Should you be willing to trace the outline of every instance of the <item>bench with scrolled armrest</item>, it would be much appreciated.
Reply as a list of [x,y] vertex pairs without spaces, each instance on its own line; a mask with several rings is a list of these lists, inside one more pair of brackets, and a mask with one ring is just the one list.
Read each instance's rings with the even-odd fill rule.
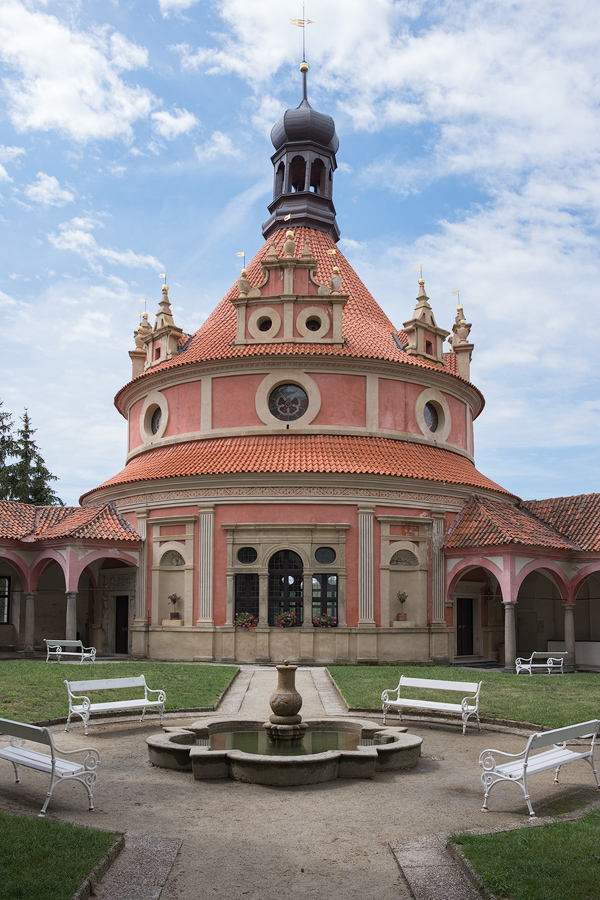
[[[60,750],[55,746],[52,734],[48,728],[22,723],[0,718],[0,737],[10,737],[10,744],[0,747],[0,757],[12,763],[15,771],[16,782],[20,784],[19,766],[24,766],[50,774],[50,784],[39,817],[44,816],[55,785],[64,780],[75,780],[81,782],[87,790],[89,802],[89,809],[93,811],[93,790],[97,777],[97,768],[100,763],[99,752],[93,748],[83,748],[76,750]],[[43,745],[49,748],[49,753],[29,748],[28,743]],[[81,761],[65,758],[78,755],[86,754]]]
[[563,666],[564,660],[568,654],[566,651],[534,651],[530,658],[519,658],[515,659],[516,674],[518,675],[521,671],[525,671],[532,675],[534,670],[546,670],[549,676],[553,671],[558,671],[563,675]]
[[[552,769],[556,769],[554,780],[557,784],[560,768],[564,765],[584,758],[591,766],[599,791],[600,785],[594,759],[594,749],[600,720],[591,720],[586,722],[541,733],[536,733],[530,736],[525,750],[517,754],[509,754],[500,750],[488,749],[480,754],[479,763],[483,771],[481,776],[484,789],[483,811],[488,811],[487,802],[492,787],[500,781],[509,781],[519,786],[523,791],[528,808],[530,817],[535,817],[528,790],[527,780],[528,776]],[[584,740],[590,740],[589,746],[584,750],[567,748],[567,741]]]
[[[383,691],[382,696],[383,723],[385,724],[387,711],[391,708],[398,709],[400,721],[402,719],[401,708],[432,710],[444,712],[460,713],[463,725],[463,734],[465,734],[468,720],[471,715],[476,715],[479,729],[481,730],[478,708],[479,698],[482,682],[475,683],[413,678],[402,675],[396,689]],[[400,694],[407,689],[415,688],[438,691],[460,692],[463,696],[460,702],[445,702],[435,699],[413,699]]]
[[86,659],[95,662],[96,651],[96,647],[84,647],[81,640],[65,640],[43,639],[47,646],[47,652],[46,663],[54,656],[60,662],[62,657],[69,657],[73,656],[78,657],[82,664]]
[[[88,681],[66,681],[69,699],[69,712],[65,728],[67,732],[72,715],[77,714],[82,718],[86,736],[88,732],[88,723],[91,713],[136,710],[142,709],[141,721],[143,721],[146,709],[156,709],[160,715],[160,724],[163,724],[164,707],[166,696],[163,690],[152,690],[146,684],[145,675],[127,678],[99,679]],[[108,701],[92,702],[87,694],[97,691],[125,690],[131,688],[143,688],[143,696],[132,699],[116,698]],[[157,695],[154,699],[150,698],[149,694]]]

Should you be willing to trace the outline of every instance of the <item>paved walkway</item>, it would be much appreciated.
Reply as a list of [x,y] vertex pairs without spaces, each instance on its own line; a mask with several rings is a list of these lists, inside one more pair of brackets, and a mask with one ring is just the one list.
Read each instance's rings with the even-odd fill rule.
[[[195,900],[213,897],[225,900],[349,900],[468,900],[479,896],[446,853],[444,837],[456,830],[521,827],[529,822],[520,790],[497,790],[489,815],[480,813],[482,794],[478,761],[479,753],[489,745],[514,753],[526,740],[509,730],[489,732],[470,728],[464,737],[459,725],[406,720],[409,730],[423,738],[422,756],[415,769],[378,774],[374,780],[342,779],[321,785],[279,788],[230,781],[196,782],[190,773],[155,768],[149,765],[145,738],[159,730],[156,716],[148,715],[143,725],[136,719],[92,720],[87,740],[80,725],[74,725],[66,735],[60,725],[53,728],[58,746],[67,750],[91,744],[99,749],[102,761],[95,797],[96,810],[89,814],[81,784],[59,785],[49,805],[51,818],[126,833],[126,848],[94,891],[100,900]],[[559,786],[541,776],[530,786],[537,815],[553,816],[590,807],[598,797],[587,766],[565,766]],[[277,684],[275,669],[244,666],[218,711],[225,716],[266,720],[270,712],[268,699]],[[346,715],[346,707],[325,668],[298,668],[297,685],[304,699],[302,713],[305,718]],[[2,808],[9,812],[36,814],[47,786],[47,776],[29,770],[17,786],[1,768]],[[187,726],[201,715],[170,713],[164,724]]]

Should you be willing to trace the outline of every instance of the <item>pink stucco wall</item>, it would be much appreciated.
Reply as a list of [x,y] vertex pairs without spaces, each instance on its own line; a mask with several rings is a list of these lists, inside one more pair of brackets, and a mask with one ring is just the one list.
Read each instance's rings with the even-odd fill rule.
[[201,406],[201,381],[199,380],[172,386],[161,391],[167,400],[169,408],[169,418],[167,426],[164,437],[200,431]]
[[140,420],[141,412],[144,402],[144,397],[132,405],[129,414],[128,424],[129,432],[129,451],[131,451],[143,443],[140,431]]
[[214,378],[212,382],[212,427],[216,429],[240,427],[264,427],[256,412],[255,403],[256,392],[266,374],[258,374],[234,375]]
[[466,420],[465,403],[460,401],[450,395],[445,395],[450,410],[451,420],[451,429],[447,439],[447,442],[464,449],[467,447],[466,430]]
[[321,395],[321,408],[313,424],[318,425],[345,425],[351,427],[366,427],[366,377],[343,374],[310,373],[319,388]]
[[382,429],[397,431],[406,431],[406,386],[404,382],[387,379],[379,379],[379,424]]

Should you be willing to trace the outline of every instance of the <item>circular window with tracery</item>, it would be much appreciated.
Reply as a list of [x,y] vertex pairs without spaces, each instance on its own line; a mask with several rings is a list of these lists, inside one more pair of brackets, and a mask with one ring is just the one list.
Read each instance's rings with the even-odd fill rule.
[[290,421],[298,419],[304,415],[308,407],[308,395],[302,388],[297,385],[291,384],[284,384],[277,387],[270,393],[268,404],[270,413],[277,418],[284,421]]
[[162,418],[162,411],[160,407],[156,407],[152,415],[150,426],[153,435],[157,434],[161,424]]
[[438,430],[439,420],[438,412],[434,404],[430,402],[427,402],[424,407],[423,412],[425,422],[429,430],[434,433]]

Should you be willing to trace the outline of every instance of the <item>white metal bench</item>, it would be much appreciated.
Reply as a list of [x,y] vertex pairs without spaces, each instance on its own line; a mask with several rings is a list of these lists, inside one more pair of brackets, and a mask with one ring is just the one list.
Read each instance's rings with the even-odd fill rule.
[[[9,761],[13,764],[17,784],[20,783],[19,766],[24,766],[50,774],[50,784],[39,817],[44,816],[56,784],[65,780],[75,780],[81,782],[87,790],[89,802],[89,809],[93,811],[93,790],[97,777],[97,768],[100,763],[99,752],[93,748],[83,748],[76,750],[60,750],[55,746],[52,734],[48,728],[16,722],[0,718],[0,736],[10,737],[10,744],[0,747],[0,757]],[[26,746],[27,742],[49,747],[49,752],[41,752]],[[86,754],[82,761],[77,761],[66,758],[78,754]]]
[[534,651],[530,658],[519,658],[515,659],[516,674],[518,675],[521,671],[525,671],[532,675],[534,670],[545,670],[549,676],[554,671],[558,671],[563,674],[563,666],[564,660],[568,654],[566,651]]
[[[396,689],[383,691],[382,696],[383,723],[385,724],[387,711],[391,708],[398,709],[400,721],[402,719],[401,708],[432,710],[443,712],[461,713],[463,725],[463,734],[465,734],[468,720],[471,715],[476,715],[479,729],[481,730],[478,708],[480,691],[483,683],[456,682],[428,679],[413,678],[402,675]],[[460,692],[463,696],[460,702],[445,702],[434,699],[414,699],[400,694],[407,689],[416,688],[437,691]]]
[[[77,714],[82,718],[86,736],[88,732],[88,723],[91,713],[100,712],[126,711],[138,709],[142,709],[141,721],[143,721],[146,709],[157,709],[160,715],[160,724],[163,724],[164,706],[166,696],[164,690],[155,690],[148,688],[144,674],[136,677],[127,678],[99,679],[88,681],[64,681],[67,687],[69,699],[69,712],[65,728],[67,732],[72,715]],[[101,702],[92,702],[87,695],[95,691],[125,690],[131,688],[143,688],[143,697],[132,699],[117,699]],[[150,699],[149,694],[157,695],[155,699]]]
[[62,657],[69,657],[73,656],[78,657],[81,663],[88,658],[91,662],[95,662],[96,648],[92,647],[84,647],[81,640],[63,640],[43,639],[47,647],[47,652],[46,663],[54,656],[60,662]]
[[[552,769],[556,769],[554,781],[558,783],[559,770],[563,765],[582,759],[587,760],[593,771],[598,789],[600,785],[594,759],[594,752],[599,720],[591,720],[586,722],[541,733],[536,733],[530,736],[525,750],[517,754],[509,754],[499,750],[487,749],[480,754],[479,763],[483,771],[481,778],[484,788],[484,801],[482,809],[487,812],[488,797],[492,786],[501,781],[508,781],[518,785],[523,791],[528,808],[530,817],[536,817],[531,804],[527,783],[528,776]],[[567,749],[567,741],[586,739],[590,741],[586,750]]]

